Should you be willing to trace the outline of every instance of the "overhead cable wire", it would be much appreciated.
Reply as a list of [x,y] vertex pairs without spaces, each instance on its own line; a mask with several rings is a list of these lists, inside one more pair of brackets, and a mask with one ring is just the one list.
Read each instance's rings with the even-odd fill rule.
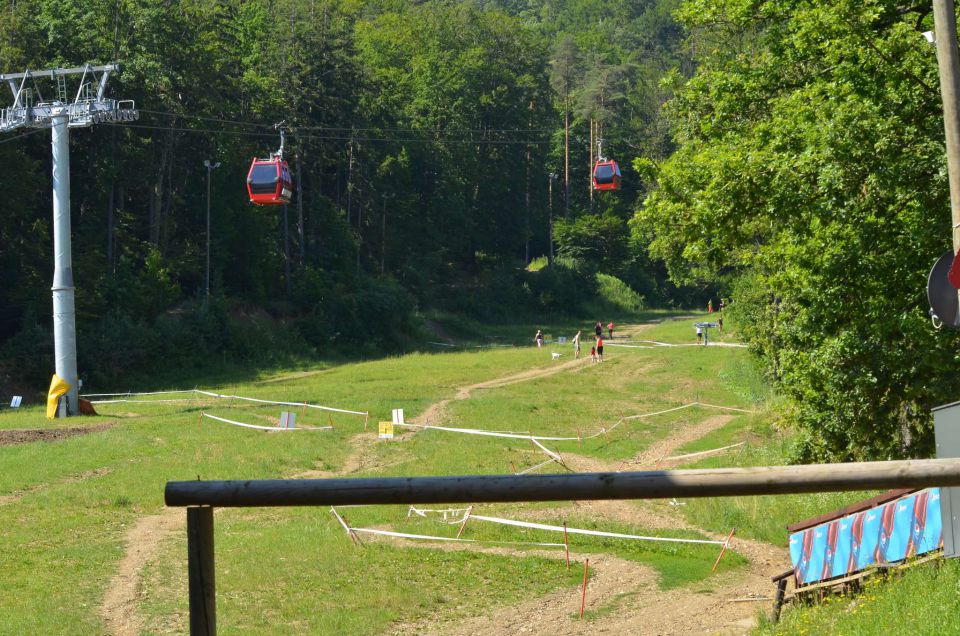
[[[366,132],[403,132],[432,134],[437,131],[423,128],[356,127],[308,126],[292,125],[289,129],[293,131],[302,130],[309,130],[347,132],[355,131]],[[273,124],[221,119],[213,117],[142,109],[138,109],[140,113],[188,119],[193,119],[238,125],[273,129]],[[443,131],[445,133],[536,133],[552,132],[553,129],[542,128],[538,129],[529,128],[498,129],[494,128],[456,128]]]
[[[294,134],[298,139],[306,140],[370,142],[395,143],[420,143],[486,145],[538,145],[550,143],[547,139],[469,139],[463,138],[457,139],[401,138],[358,136],[311,135]],[[138,124],[106,123],[102,125],[149,130],[159,130],[206,134],[219,135],[275,138],[277,133],[263,133],[248,131],[235,131],[167,126],[153,126]]]
[[48,129],[46,128],[39,128],[34,130],[11,137],[6,139],[0,140],[0,144],[5,144],[43,131]]

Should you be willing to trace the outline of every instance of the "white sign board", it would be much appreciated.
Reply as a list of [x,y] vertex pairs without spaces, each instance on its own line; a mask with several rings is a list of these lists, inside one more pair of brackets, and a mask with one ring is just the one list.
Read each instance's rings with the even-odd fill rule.
[[15,409],[20,407],[22,402],[22,396],[13,396],[12,400],[10,404],[10,407]]
[[392,409],[392,424],[404,424],[404,413],[403,409]]
[[282,411],[280,415],[279,426],[282,428],[296,428],[296,413],[290,412]]

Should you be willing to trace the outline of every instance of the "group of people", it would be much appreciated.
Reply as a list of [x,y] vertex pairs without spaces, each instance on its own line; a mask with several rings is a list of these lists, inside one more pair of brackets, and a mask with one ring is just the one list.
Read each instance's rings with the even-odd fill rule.
[[[595,326],[595,342],[591,349],[590,356],[592,362],[602,362],[604,349],[603,332],[603,325],[599,320]],[[574,355],[577,360],[581,355],[581,343],[582,331],[578,331],[573,338]],[[544,336],[541,329],[537,329],[534,340],[538,348],[542,348],[544,341]],[[607,325],[608,338],[612,338],[615,325],[611,320]]]
[[[727,303],[725,301],[722,297],[719,301],[719,315],[715,326],[718,327],[719,332],[722,336],[724,323],[723,312]],[[706,344],[705,334],[703,329],[699,324],[695,324],[697,340],[697,344]],[[713,301],[709,298],[707,305],[707,309],[708,313],[714,313]]]
[[[599,320],[595,326],[595,342],[591,349],[590,356],[592,362],[603,362],[604,343],[602,335],[603,328],[602,324]],[[578,331],[573,340],[574,352],[575,358],[579,358],[581,354],[581,343],[582,331]],[[610,322],[607,326],[608,334],[609,339],[613,337],[614,323]]]

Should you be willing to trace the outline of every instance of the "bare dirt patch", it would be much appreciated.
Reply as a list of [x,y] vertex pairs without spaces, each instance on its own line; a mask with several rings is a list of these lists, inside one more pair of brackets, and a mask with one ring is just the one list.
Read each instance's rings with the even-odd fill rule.
[[55,428],[45,429],[14,429],[0,430],[0,446],[14,445],[38,442],[52,442],[107,430],[113,427],[114,423],[109,422],[86,427]]
[[128,533],[126,539],[126,551],[119,564],[118,570],[108,585],[101,607],[101,614],[107,628],[107,632],[116,636],[136,636],[142,632],[143,625],[137,610],[137,603],[142,591],[141,572],[146,565],[157,558],[163,538],[177,531],[181,531],[185,524],[185,515],[182,508],[167,508],[159,514],[141,518]]
[[518,373],[458,388],[457,392],[453,398],[442,400],[429,406],[424,412],[415,419],[415,423],[424,424],[436,424],[443,421],[447,405],[452,401],[457,401],[469,399],[474,391],[488,389],[499,388],[531,380],[550,376],[572,368],[581,367],[590,362],[582,358],[548,367],[532,369]]

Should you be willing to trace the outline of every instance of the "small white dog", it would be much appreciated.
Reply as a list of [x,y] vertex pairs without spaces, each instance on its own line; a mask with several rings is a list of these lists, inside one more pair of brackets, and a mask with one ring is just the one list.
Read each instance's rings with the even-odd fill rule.
[[559,359],[560,358],[562,354],[561,353],[553,352],[552,355],[552,359],[555,360]]

